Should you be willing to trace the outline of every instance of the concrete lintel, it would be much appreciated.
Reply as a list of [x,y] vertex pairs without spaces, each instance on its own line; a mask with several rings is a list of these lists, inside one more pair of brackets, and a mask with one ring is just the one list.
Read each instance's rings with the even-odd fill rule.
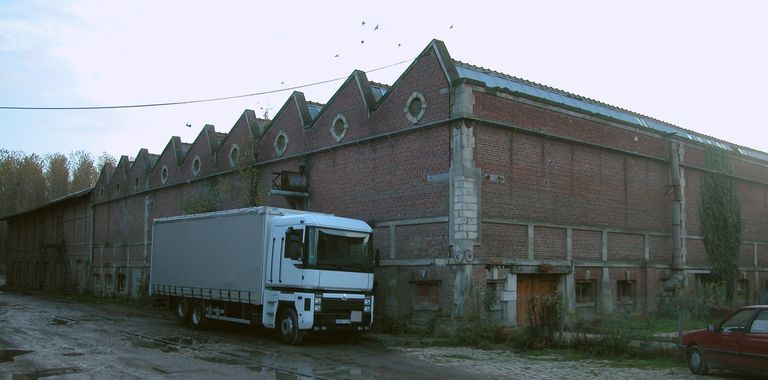
[[[547,222],[517,219],[499,218],[482,218],[483,223],[526,226],[529,225],[533,225],[537,227],[543,227],[567,229],[570,228],[573,230],[601,232],[606,231],[610,233],[619,233],[637,235],[645,235],[661,237],[671,237],[671,234],[657,231],[647,231],[631,229],[615,228],[607,228],[603,226],[595,226],[572,224],[559,224]],[[692,235],[690,238],[694,238]]]
[[448,216],[441,216],[439,217],[418,218],[410,219],[397,220],[383,221],[378,221],[373,223],[373,227],[382,227],[399,226],[420,225],[425,224],[444,223],[448,222]]

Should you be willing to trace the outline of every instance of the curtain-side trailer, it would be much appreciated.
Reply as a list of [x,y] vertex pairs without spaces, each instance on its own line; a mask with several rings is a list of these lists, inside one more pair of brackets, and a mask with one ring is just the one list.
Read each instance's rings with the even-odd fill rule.
[[150,294],[170,297],[176,317],[200,329],[211,319],[263,326],[276,330],[283,341],[290,344],[300,344],[306,332],[342,331],[359,334],[369,329],[373,321],[374,298],[372,294],[374,259],[370,226],[361,221],[325,214],[265,207],[243,209],[156,219],[153,224],[150,282]]

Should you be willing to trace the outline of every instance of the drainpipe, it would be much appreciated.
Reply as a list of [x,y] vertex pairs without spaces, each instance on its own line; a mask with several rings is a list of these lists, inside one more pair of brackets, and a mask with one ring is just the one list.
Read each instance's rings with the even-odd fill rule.
[[679,157],[679,144],[673,140],[673,133],[669,135],[671,173],[673,190],[672,219],[673,251],[673,270],[677,272],[674,276],[677,281],[676,289],[678,293],[678,346],[682,345],[683,327],[683,307],[685,300],[684,291],[686,287],[685,271],[683,265],[684,229],[682,213],[683,211],[683,192],[681,175]]
[[681,180],[679,160],[679,144],[670,138],[669,142],[670,146],[670,156],[671,172],[673,193],[672,216],[673,253],[673,268],[676,270],[682,270],[683,266],[683,240],[683,235],[682,214],[683,200]]

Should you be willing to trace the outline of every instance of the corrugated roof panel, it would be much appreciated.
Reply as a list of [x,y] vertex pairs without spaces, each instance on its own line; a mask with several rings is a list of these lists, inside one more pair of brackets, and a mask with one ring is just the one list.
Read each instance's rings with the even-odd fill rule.
[[614,107],[563,93],[559,91],[522,80],[494,73],[490,73],[481,69],[467,66],[457,63],[456,68],[460,77],[479,81],[485,83],[487,87],[505,88],[511,91],[520,93],[587,112],[608,117],[642,127],[649,128],[664,133],[674,133],[680,137],[726,150],[736,150],[743,155],[762,160],[768,161],[768,153],[746,148],[740,148],[699,135],[673,125],[662,122]]

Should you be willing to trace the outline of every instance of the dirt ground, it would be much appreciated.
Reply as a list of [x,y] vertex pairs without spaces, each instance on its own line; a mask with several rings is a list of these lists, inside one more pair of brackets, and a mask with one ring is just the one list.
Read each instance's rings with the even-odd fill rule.
[[294,347],[281,344],[267,331],[259,331],[243,326],[220,323],[205,331],[194,330],[177,322],[166,309],[107,302],[78,302],[64,298],[25,294],[0,290],[0,377],[11,379],[173,378],[196,379],[225,378],[304,379],[491,379],[507,378],[554,379],[590,378],[599,379],[675,379],[692,377],[685,368],[654,370],[615,368],[598,361],[569,362],[527,358],[505,350],[481,350],[466,348],[412,348],[388,346],[385,339],[362,339],[355,342],[326,337],[308,338],[302,346]]

